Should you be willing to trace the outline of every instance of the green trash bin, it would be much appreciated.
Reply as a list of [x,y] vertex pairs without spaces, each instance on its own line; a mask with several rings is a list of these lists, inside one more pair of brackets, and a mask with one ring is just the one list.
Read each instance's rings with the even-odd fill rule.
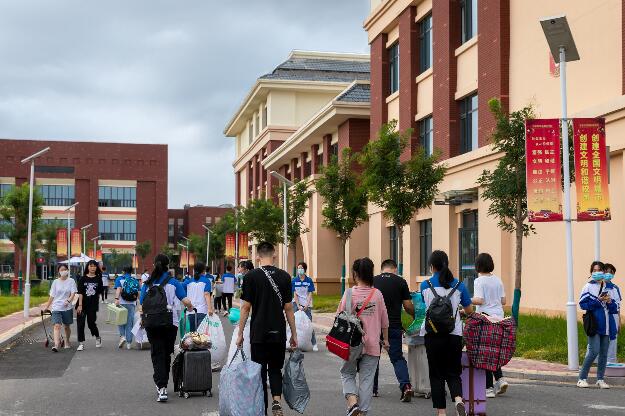
[[11,280],[7,279],[0,279],[0,294],[3,295],[10,295],[11,291]]

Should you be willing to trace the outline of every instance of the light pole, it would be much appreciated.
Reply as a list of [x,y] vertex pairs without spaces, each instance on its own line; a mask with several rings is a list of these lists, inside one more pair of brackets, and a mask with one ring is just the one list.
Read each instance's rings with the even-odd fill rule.
[[35,169],[35,162],[36,158],[44,154],[51,149],[47,147],[22,160],[21,163],[24,164],[30,162],[30,176],[29,199],[28,229],[26,259],[26,276],[24,288],[24,310],[23,312],[24,318],[28,318],[30,306],[30,270],[31,256],[32,234],[32,222],[33,200],[34,177]]
[[98,259],[97,258],[97,240],[101,238],[101,235],[94,236],[96,237],[91,238],[91,240],[93,243],[93,248],[94,260]]
[[[93,226],[93,224],[88,224],[88,225],[81,227],[80,231],[81,230],[83,234],[83,252],[81,258],[84,260],[83,256],[86,256],[86,230]],[[84,266],[85,262],[83,261],[82,264],[82,270],[84,274]]]
[[187,243],[186,247],[187,273],[188,275],[190,271],[189,255],[189,252],[190,242],[189,238],[186,237],[182,235],[180,237],[184,239]]
[[[189,246],[187,245],[185,245],[179,242],[178,245],[186,249],[187,256],[186,273],[188,273],[189,266],[188,262],[189,258],[188,254],[189,250]],[[185,269],[183,267],[183,274]]]
[[65,209],[64,212],[67,212],[67,246],[68,266],[68,270],[70,267],[70,263],[69,261],[71,257],[71,220],[70,216],[71,214],[71,210],[76,207],[79,203],[80,202],[75,202],[75,203]]
[[[202,226],[207,232],[207,244],[206,263],[206,267],[208,268],[209,257],[210,239],[210,230],[206,225],[202,225]],[[211,274],[212,272],[212,267],[211,269]]]
[[284,236],[283,265],[283,269],[287,271],[288,265],[287,266],[288,257],[288,240],[287,209],[288,211],[287,202],[287,194],[288,188],[294,185],[292,181],[281,175],[275,171],[271,171],[270,174],[275,178],[279,180],[283,185],[283,232]]
[[568,366],[569,370],[577,370],[579,367],[577,319],[574,287],[573,272],[572,234],[570,188],[569,147],[567,108],[566,62],[579,60],[580,58],[565,15],[545,18],[540,21],[555,62],[560,64],[560,76],[562,113],[561,130],[563,155],[562,159],[564,180],[564,215],[566,242],[567,281],[568,292],[567,311]]

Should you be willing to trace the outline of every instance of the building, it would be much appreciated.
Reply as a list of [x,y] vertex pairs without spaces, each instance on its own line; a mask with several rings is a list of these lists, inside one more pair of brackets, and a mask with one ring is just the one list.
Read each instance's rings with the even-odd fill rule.
[[217,223],[226,214],[232,211],[233,207],[227,204],[219,206],[206,206],[200,205],[192,206],[188,204],[181,209],[168,209],[168,244],[172,247],[179,242],[183,241],[183,236],[188,238],[191,234],[202,235],[207,234],[203,226],[209,227]]
[[[86,232],[87,242],[98,235],[105,263],[113,248],[121,253],[133,253],[135,244],[149,240],[152,244],[152,256],[156,255],[157,251],[167,240],[167,197],[168,162],[166,145],[27,140],[11,140],[1,139],[0,144],[0,196],[12,187],[29,181],[30,167],[19,163],[22,159],[46,147],[51,150],[35,160],[35,182],[44,199],[43,223],[56,223],[66,228],[67,216],[65,209],[78,201],[77,207],[70,211],[71,226],[78,228],[93,224]],[[18,269],[13,245],[4,235],[0,235],[0,248],[3,272],[7,273]],[[45,265],[38,265],[37,274],[45,277],[48,272]]]

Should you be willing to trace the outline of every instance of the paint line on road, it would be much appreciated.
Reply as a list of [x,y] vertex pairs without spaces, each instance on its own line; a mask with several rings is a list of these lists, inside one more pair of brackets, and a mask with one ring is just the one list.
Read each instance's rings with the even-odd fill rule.
[[585,405],[589,408],[595,410],[625,410],[625,406],[604,405],[602,405],[604,404],[596,404],[592,405]]

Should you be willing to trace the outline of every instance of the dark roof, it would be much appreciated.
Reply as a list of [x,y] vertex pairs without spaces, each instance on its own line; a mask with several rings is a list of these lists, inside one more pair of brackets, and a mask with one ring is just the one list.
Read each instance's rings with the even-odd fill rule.
[[336,100],[344,102],[361,102],[363,103],[370,102],[370,84],[354,84],[346,91],[340,94]]
[[311,81],[349,82],[356,80],[369,80],[370,76],[370,63],[361,61],[350,61],[325,58],[300,58],[296,57],[288,60],[277,67],[272,73],[261,76],[260,79],[304,80]]

